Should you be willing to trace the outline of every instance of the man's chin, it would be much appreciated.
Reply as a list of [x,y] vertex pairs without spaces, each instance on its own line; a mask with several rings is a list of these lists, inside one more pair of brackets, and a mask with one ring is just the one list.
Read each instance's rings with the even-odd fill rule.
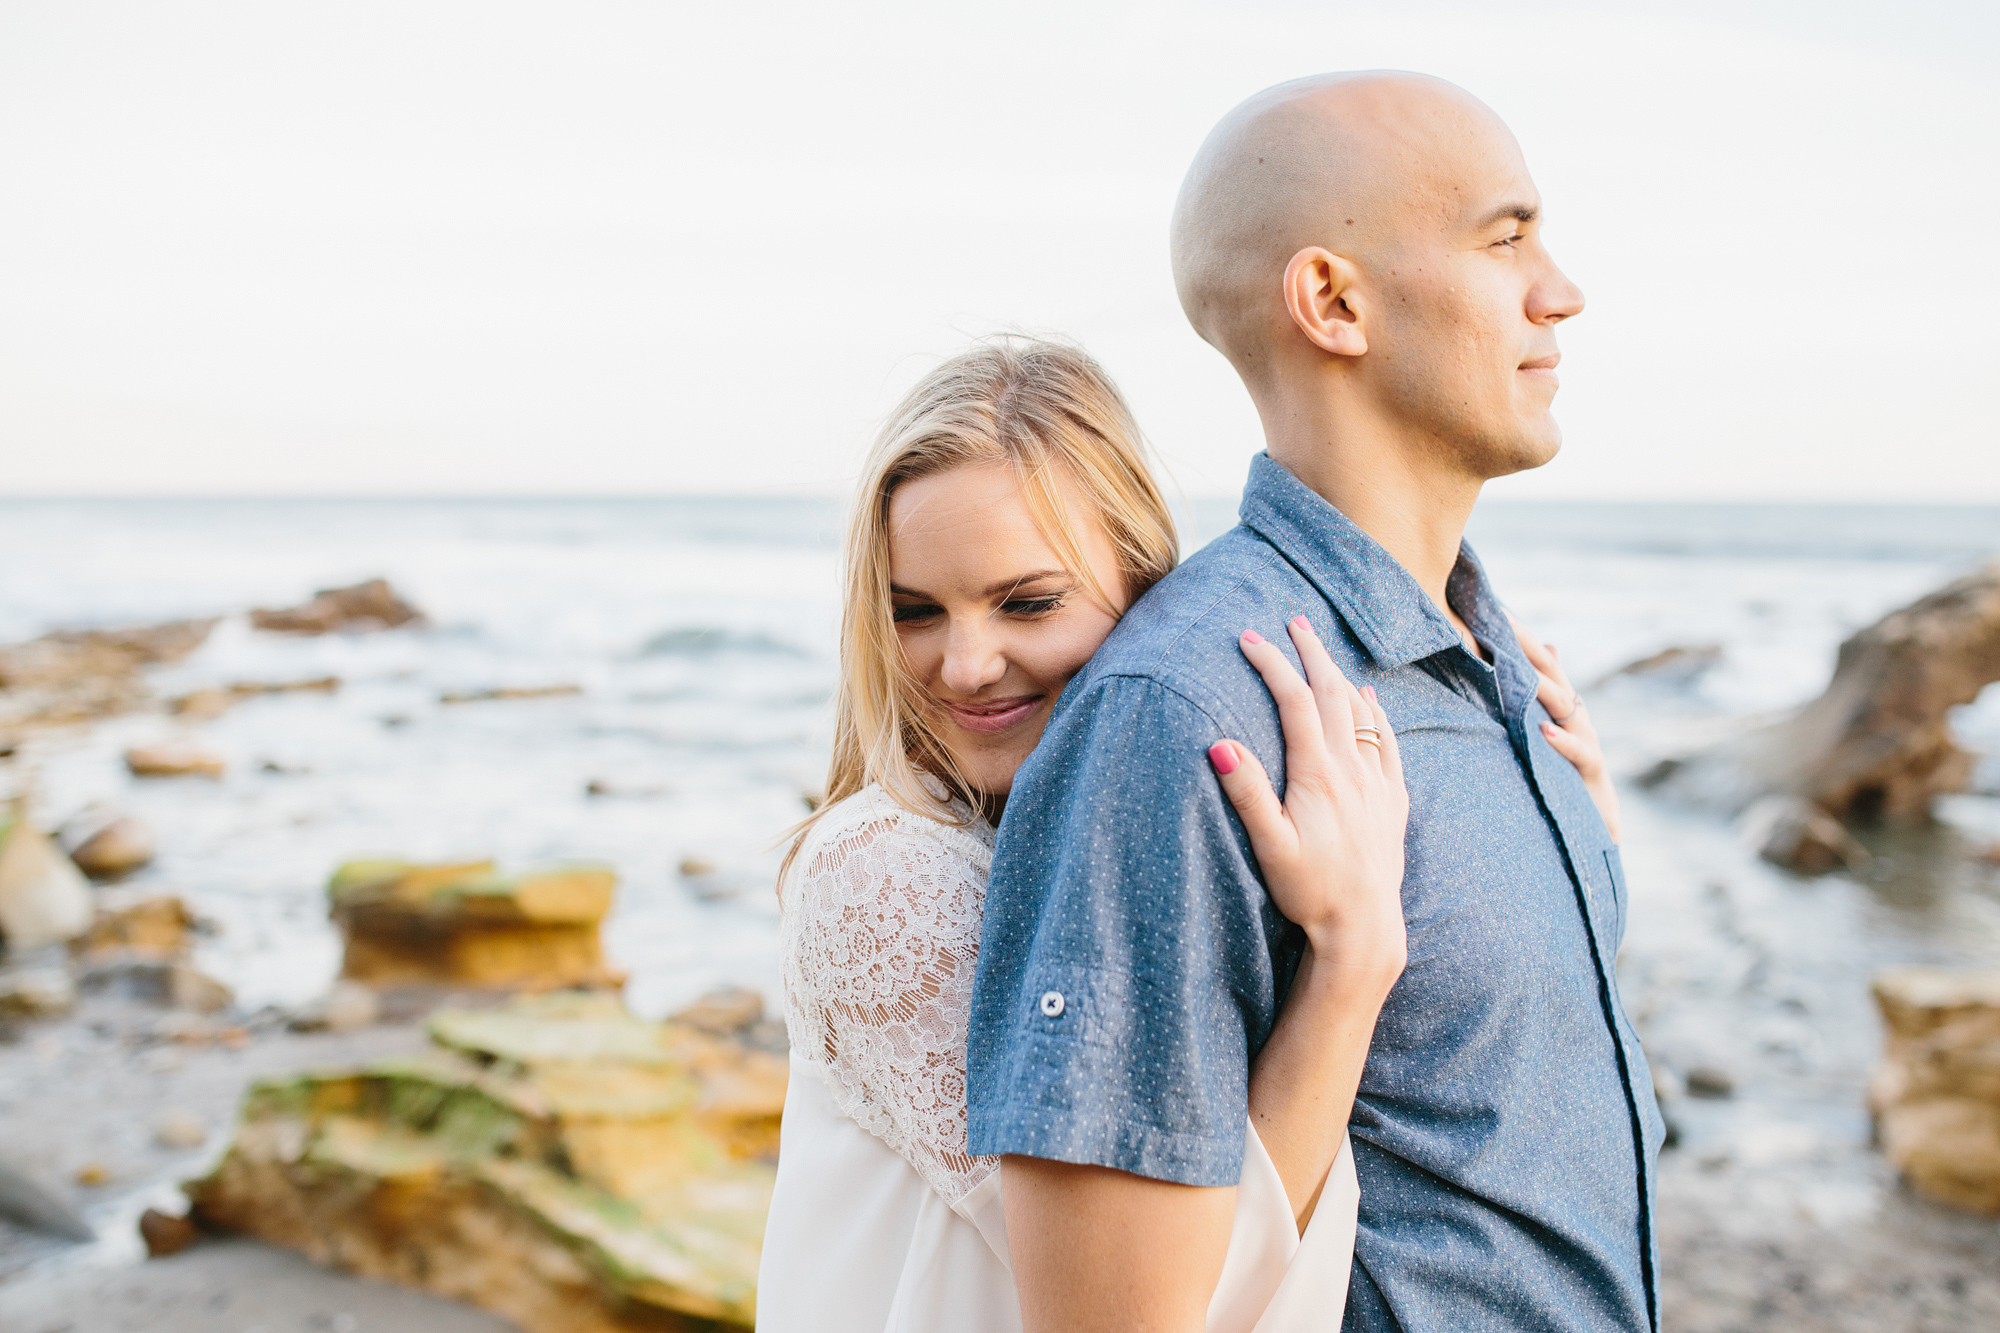
[[1521,432],[1510,439],[1494,441],[1493,446],[1486,451],[1486,466],[1482,469],[1487,480],[1538,468],[1553,460],[1560,451],[1562,442],[1560,430],[1550,420],[1539,430]]

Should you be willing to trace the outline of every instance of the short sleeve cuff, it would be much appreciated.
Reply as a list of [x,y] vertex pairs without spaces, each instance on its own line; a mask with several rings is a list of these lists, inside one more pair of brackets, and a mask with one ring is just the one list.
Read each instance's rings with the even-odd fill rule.
[[1244,1146],[1240,1134],[1233,1142],[1117,1122],[1104,1118],[1033,1106],[1005,1105],[971,1111],[968,1126],[968,1151],[974,1155],[1013,1154],[1083,1165],[1105,1166],[1154,1179],[1195,1186],[1234,1186],[1239,1182]]

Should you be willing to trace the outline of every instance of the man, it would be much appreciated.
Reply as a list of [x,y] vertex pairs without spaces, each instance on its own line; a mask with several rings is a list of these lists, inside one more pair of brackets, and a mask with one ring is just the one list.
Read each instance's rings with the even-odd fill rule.
[[1362,1200],[1346,1330],[1637,1330],[1658,1328],[1651,1172],[1663,1132],[1638,1040],[1622,1013],[1612,968],[1623,928],[1625,892],[1614,841],[1577,773],[1545,739],[1537,678],[1461,534],[1484,482],[1554,457],[1555,327],[1584,304],[1540,244],[1540,201],[1513,137],[1491,111],[1454,86],[1417,75],[1318,76],[1264,91],[1227,116],[1197,154],[1173,219],[1175,282],[1195,330],[1232,362],[1259,409],[1268,453],[1254,461],[1238,527],[1195,556],[1137,604],[1065,695],[1010,796],[989,890],[970,1046],[970,1151],[1003,1154],[1008,1233],[1028,1329],[1196,1329],[1222,1261],[1244,1138],[1248,1069],[1276,1017],[1301,944],[1262,891],[1243,831],[1201,757],[1222,736],[1248,744],[1272,775],[1284,773],[1275,707],[1236,644],[1246,628],[1284,645],[1283,622],[1304,612],[1354,685],[1373,685],[1400,737],[1411,802],[1404,889],[1409,964],[1381,1007],[1350,1119]]

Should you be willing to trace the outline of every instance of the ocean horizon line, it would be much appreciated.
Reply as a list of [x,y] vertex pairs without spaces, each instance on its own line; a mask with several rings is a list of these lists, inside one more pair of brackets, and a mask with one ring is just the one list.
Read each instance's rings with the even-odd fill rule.
[[[79,504],[396,504],[537,505],[550,504],[767,503],[782,502],[837,504],[849,499],[845,491],[702,491],[538,493],[515,492],[428,492],[114,493],[74,492],[0,495],[0,505]],[[1642,509],[1922,511],[2000,512],[2000,498],[1981,500],[1899,498],[1893,499],[1818,498],[1567,496],[1529,497],[1495,496],[1480,500],[1480,508],[1563,508],[1612,507]],[[1169,496],[1170,507],[1236,502],[1240,496],[1233,492],[1177,492]]]

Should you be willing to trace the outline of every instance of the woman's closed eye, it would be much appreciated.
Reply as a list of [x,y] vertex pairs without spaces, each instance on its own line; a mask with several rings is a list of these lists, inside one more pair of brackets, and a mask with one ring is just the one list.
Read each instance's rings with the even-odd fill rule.
[[1002,605],[1002,610],[1008,614],[1028,618],[1033,618],[1053,613],[1062,607],[1063,601],[1060,595],[1050,594],[1038,597],[1010,599]]
[[943,615],[942,607],[932,603],[895,604],[892,609],[894,622],[899,625],[924,623]]

